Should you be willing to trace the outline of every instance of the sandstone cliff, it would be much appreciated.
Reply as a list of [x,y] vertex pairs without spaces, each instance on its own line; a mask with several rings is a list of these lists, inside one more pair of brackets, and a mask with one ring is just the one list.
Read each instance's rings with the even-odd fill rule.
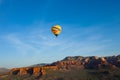
[[18,68],[14,68],[10,70],[9,74],[12,75],[25,75],[30,74],[28,75],[38,76],[42,75],[46,73],[45,71],[48,69],[57,70],[57,67],[55,66],[45,66],[41,67],[30,67]]
[[40,76],[46,74],[47,70],[58,70],[67,71],[73,69],[104,69],[102,68],[107,69],[115,69],[119,67],[120,67],[120,55],[116,56],[112,56],[104,57],[93,56],[87,57],[77,56],[71,57],[67,57],[60,61],[54,62],[52,64],[41,66],[30,67],[18,68],[14,68],[10,70],[9,74],[12,75],[27,75],[27,74],[35,76]]

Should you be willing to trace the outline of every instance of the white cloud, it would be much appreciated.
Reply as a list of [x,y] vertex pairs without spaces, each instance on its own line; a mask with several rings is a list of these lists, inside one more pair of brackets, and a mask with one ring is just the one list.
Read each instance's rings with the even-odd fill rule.
[[[49,31],[51,30],[47,28],[49,27],[45,27],[44,29],[40,27],[32,29],[28,33],[27,31],[27,35],[21,34],[23,33],[18,33],[19,35],[14,34],[6,36],[6,39],[14,45],[18,50],[27,55],[28,54],[30,53],[28,52],[33,52],[36,56],[40,53],[42,53],[46,52],[46,50],[50,52],[51,51],[52,53],[55,47],[57,52],[58,51],[60,53],[66,54],[68,53],[72,54],[74,53],[78,54],[82,52],[83,53],[88,54],[93,52],[98,51],[105,47],[106,46],[108,46],[105,44],[103,44],[110,41],[106,39],[102,40],[103,39],[103,35],[97,30],[101,30],[98,28],[91,27],[85,28],[75,28],[71,29],[65,33],[65,30],[68,30],[66,29],[64,29],[63,33],[60,33],[65,35],[59,35],[62,36],[57,38],[55,37],[54,37],[52,33]],[[48,26],[48,24],[43,25],[43,23],[38,25],[41,26]],[[96,33],[97,31],[99,32],[98,33]],[[69,34],[69,36],[66,35]],[[33,24],[32,26],[34,26]]]
[[26,43],[20,39],[17,35],[13,34],[10,34],[6,36],[5,35],[5,40],[6,38],[7,42],[11,43],[12,46],[14,46],[14,48],[18,50],[19,53],[23,54],[23,56],[27,55],[30,51],[37,51],[37,49],[33,46],[29,44]]
[[[89,55],[100,55],[102,51],[105,52],[105,48],[106,50],[109,46],[109,42],[110,44],[111,42],[112,41],[107,38],[104,38],[104,35],[101,33],[100,28],[93,27],[83,28],[71,27],[71,28],[64,26],[63,30],[61,34],[61,35],[56,38],[51,32],[50,27],[47,26],[50,24],[45,24],[45,25],[42,23],[35,25],[30,26],[33,28],[29,28],[29,30],[25,33],[21,32],[10,34],[10,33],[3,38],[6,40],[7,40],[7,42],[11,43],[10,45],[14,46],[14,47],[18,52],[19,53],[27,60],[29,60],[25,62],[30,64],[35,63],[40,63],[40,61],[43,62],[49,62],[56,61],[56,59],[59,60],[59,58],[63,58],[67,56],[74,56],[78,55],[82,56]],[[34,26],[38,26],[36,27],[34,29]],[[67,30],[69,31],[66,31]],[[30,60],[31,59],[33,60]],[[22,66],[22,63],[21,64]]]

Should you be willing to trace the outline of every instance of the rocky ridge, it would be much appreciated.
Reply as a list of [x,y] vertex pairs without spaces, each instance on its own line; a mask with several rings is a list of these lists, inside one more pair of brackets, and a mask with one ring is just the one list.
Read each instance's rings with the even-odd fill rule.
[[113,56],[101,57],[93,56],[87,57],[77,56],[73,56],[67,57],[60,61],[54,62],[48,65],[47,64],[43,66],[28,67],[20,68],[14,68],[10,70],[9,74],[12,75],[24,75],[28,74],[30,75],[39,76],[43,75],[47,73],[47,70],[57,70],[68,71],[72,69],[104,69],[102,68],[106,69],[104,68],[111,69],[115,69],[120,68],[120,55],[116,55],[118,56]]

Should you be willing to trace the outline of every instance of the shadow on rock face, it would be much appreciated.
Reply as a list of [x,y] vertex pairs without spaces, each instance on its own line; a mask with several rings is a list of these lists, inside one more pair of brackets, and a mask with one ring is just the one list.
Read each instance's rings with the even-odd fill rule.
[[28,74],[32,75],[33,73],[33,68],[29,68],[27,71]]
[[17,75],[18,74],[20,70],[16,70],[12,72],[13,75]]

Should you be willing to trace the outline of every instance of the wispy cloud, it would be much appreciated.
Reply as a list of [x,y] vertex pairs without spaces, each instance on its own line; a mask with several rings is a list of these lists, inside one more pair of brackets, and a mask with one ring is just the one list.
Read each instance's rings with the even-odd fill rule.
[[[99,51],[103,48],[107,46],[106,44],[103,44],[111,41],[107,39],[103,39],[103,36],[98,30],[100,30],[98,27],[98,29],[93,27],[90,27],[86,28],[76,28],[70,29],[70,30],[66,32],[69,33],[69,36],[65,36],[67,35],[64,31],[63,33],[64,35],[59,38],[60,37],[56,38],[55,38],[52,33],[49,32],[47,28],[44,28],[44,30],[41,30],[41,28],[37,28],[33,30],[30,32],[25,36],[21,33],[19,34],[22,36],[14,35],[16,34],[10,35],[9,34],[6,38],[12,43],[13,43],[14,46],[21,51],[23,51],[20,53],[24,53],[26,54],[32,51],[34,54],[38,55],[38,53],[42,53],[46,52],[46,50],[53,52],[54,48],[56,48],[57,51],[63,54],[69,55],[68,54],[68,53],[73,54],[79,55],[77,54],[81,53],[85,54],[94,53],[96,52],[94,51]],[[42,24],[42,26],[46,26],[44,25]],[[99,32],[97,33],[96,33],[97,31]],[[51,53],[53,54],[55,53]],[[50,28],[49,29],[50,31]]]
[[[33,25],[31,26],[37,26],[39,25],[40,27],[31,28],[27,31],[25,33],[21,32],[15,33],[10,33],[6,35],[4,35],[4,40],[12,46],[14,46],[14,50],[15,49],[17,54],[20,54],[20,56],[23,56],[23,61],[28,64],[24,64],[27,65],[28,65],[36,63],[45,62],[51,62],[62,59],[63,58],[66,56],[74,56],[79,55],[83,56],[94,55],[99,55],[97,56],[106,55],[103,53],[107,52],[107,53],[111,51],[108,51],[112,45],[111,43],[113,42],[110,38],[106,38],[106,36],[100,31],[104,28],[97,28],[96,26],[90,27],[75,27],[71,26],[71,28],[64,26],[63,30],[61,34],[61,35],[56,38],[52,33],[50,27],[47,26],[50,24],[45,24],[45,25],[42,23]],[[31,59],[33,60],[30,60]],[[21,64],[22,66],[22,63]]]
[[38,49],[34,48],[35,47],[31,45],[26,43],[19,38],[19,37],[14,34],[10,34],[8,35],[4,38],[8,41],[7,42],[11,43],[11,45],[12,45],[20,52],[22,53],[20,54],[26,54],[30,52],[32,50],[36,51]]

